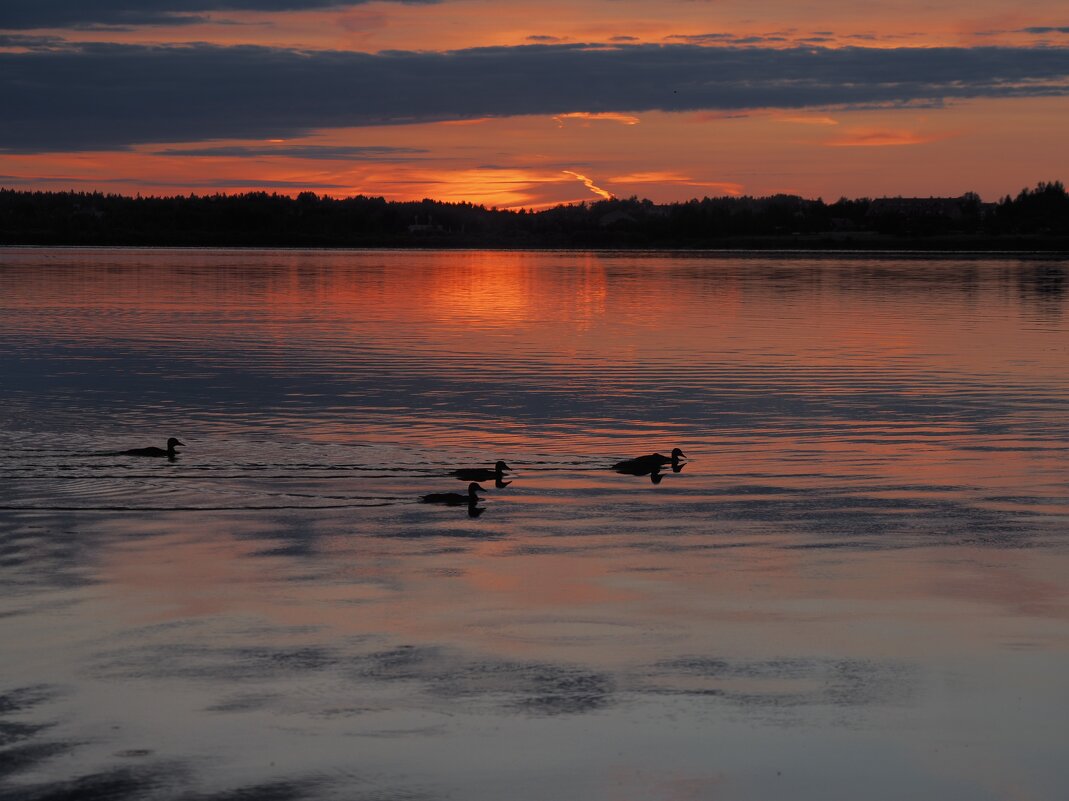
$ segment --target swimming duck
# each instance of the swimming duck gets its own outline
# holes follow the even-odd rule
[[[649,476],[652,484],[660,484],[664,477],[664,473],[661,472],[662,468],[660,464],[642,463],[624,466],[616,468],[616,472],[628,475],[641,476]],[[681,469],[681,467],[672,469],[675,470]]]
[[[658,453],[642,456],[622,461],[613,465],[613,469],[619,472],[641,475],[648,473],[667,464],[671,464],[673,471],[678,472],[680,468],[680,458],[687,458],[680,448],[673,448],[670,458]]]
[[[172,437],[168,439],[166,449],[162,449],[157,447],[149,447],[120,451],[118,455],[146,457],[166,457],[172,459],[176,458],[176,446],[185,446],[182,442],[176,438]]]
[[[439,503],[454,506],[463,504],[467,504],[473,507],[480,499],[475,493],[486,491],[477,483],[472,481],[469,485],[467,494],[453,493],[435,493],[422,496],[421,502],[426,503]]]
[[[505,462],[498,460],[493,469],[483,468],[466,468],[458,469],[452,472],[453,476],[458,479],[472,481],[486,481],[493,480],[500,483],[503,479],[503,473],[512,470]]]

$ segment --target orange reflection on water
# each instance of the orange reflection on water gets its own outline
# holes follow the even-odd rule
[[[658,660],[664,652],[739,654],[768,658],[787,653],[815,655],[831,651],[866,659],[903,659],[912,653],[949,658],[964,652],[1030,641],[1043,648],[1068,646],[1069,592],[1062,580],[1065,559],[1049,553],[937,547],[839,554],[787,547],[797,538],[785,529],[773,542],[749,538],[743,548],[697,551],[709,533],[697,530],[669,537],[650,529],[644,550],[633,549],[633,534],[606,535],[590,550],[581,537],[546,538],[538,529],[511,522],[503,539],[461,539],[442,551],[443,539],[414,542],[374,538],[383,525],[356,514],[341,518],[320,515],[316,527],[324,530],[303,557],[268,555],[281,540],[252,533],[248,521],[231,515],[195,516],[193,528],[181,532],[178,518],[162,518],[149,538],[131,533],[106,551],[95,572],[107,583],[103,602],[114,602],[114,614],[134,625],[223,618],[308,632],[301,638],[342,642],[355,635],[383,637],[402,642],[431,642],[500,656],[616,664]],[[325,531],[342,524],[348,533],[326,537]],[[991,615],[1003,622],[992,628]]]
[[[857,479],[874,470],[903,484],[996,486],[1001,480],[1024,481],[1030,472],[1057,460],[1057,454],[1021,448],[1020,432],[1032,425],[1057,426],[1058,413],[1051,400],[1066,382],[1064,354],[1057,345],[1064,303],[1028,286],[1036,267],[949,262],[914,267],[908,262],[813,262],[789,268],[756,260],[705,260],[679,257],[505,252],[419,253],[112,253],[108,269],[87,269],[98,254],[68,251],[60,257],[23,252],[27,266],[6,269],[16,291],[7,295],[8,322],[0,328],[66,347],[118,347],[151,354],[163,364],[191,362],[223,381],[236,363],[293,382],[292,395],[301,393],[303,374],[332,376],[357,394],[401,379],[410,392],[443,379],[472,385],[474,396],[449,407],[451,384],[438,388],[435,415],[412,411],[417,427],[394,428],[389,421],[366,421],[358,436],[346,424],[346,414],[360,414],[359,400],[320,389],[322,408],[310,407],[300,416],[302,436],[322,441],[419,442],[429,446],[495,440],[518,455],[548,445],[613,461],[643,447],[669,449],[678,437],[706,464],[745,463],[756,472],[805,473],[816,461]],[[538,444],[510,414],[530,403],[543,424],[570,429],[568,441]],[[472,430],[471,415],[505,415],[505,424]],[[785,452],[806,455],[798,464],[782,461]],[[403,416],[403,394],[387,401]],[[990,431],[982,421],[993,414],[1002,422]],[[984,449],[997,446],[1003,450],[993,461]]]
[[[49,682],[78,695],[70,728],[111,755],[149,744],[199,764],[243,758],[261,782],[265,752],[295,754],[280,772],[286,778],[367,764],[433,765],[449,747],[478,756],[455,773],[485,774],[485,748],[533,737],[543,750],[564,743],[558,765],[575,766],[574,736],[610,745],[600,757],[583,750],[583,765],[605,781],[624,760],[642,770],[651,791],[707,791],[708,743],[745,743],[757,774],[769,764],[812,764],[815,747],[827,750],[819,774],[835,774],[852,742],[874,766],[896,758],[926,786],[933,762],[971,788],[978,780],[961,753],[1059,776],[1068,610],[1066,537],[1066,263],[1055,261],[629,253],[8,250],[0,252],[1,505],[15,533],[2,541],[8,589],[0,619],[16,648],[5,666],[20,685]],[[505,458],[512,467],[508,487],[486,482],[480,512],[419,502],[424,493],[462,489],[452,470]],[[660,483],[612,470],[615,460],[680,445],[690,459],[680,472],[664,470]],[[188,445],[173,463],[115,453],[174,429]],[[186,731],[159,738],[160,707],[183,711]],[[139,723],[135,693],[151,701],[147,723]],[[532,787],[549,772],[539,750]],[[723,760],[735,783],[748,770]]]
[[[458,264],[433,268],[428,278],[428,285],[419,289],[408,287],[410,298],[415,297],[426,302],[420,311],[440,323],[458,330],[510,327],[530,318],[531,305],[537,296],[528,267],[530,263],[519,254],[503,253],[470,253]]]

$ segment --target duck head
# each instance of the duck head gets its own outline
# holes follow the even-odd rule
[[[673,461],[677,461],[681,458],[687,458],[681,449],[677,447],[672,450],[671,455]]]
[[[502,472],[511,470],[511,468],[503,461],[498,460],[495,465],[495,471],[499,473]]]
[[[469,497],[475,497],[477,492],[486,492],[477,482],[473,482],[469,484],[468,491]]]
[[[177,446],[184,446],[185,444],[176,438],[172,437],[167,440],[167,449],[172,450]]]

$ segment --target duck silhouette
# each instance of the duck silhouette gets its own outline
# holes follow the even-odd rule
[[[177,455],[175,448],[178,446],[184,446],[185,444],[176,438],[172,437],[167,440],[166,449],[162,449],[157,447],[151,447],[132,449],[118,452],[117,455],[144,457],[164,457],[174,460]]]
[[[466,504],[473,507],[477,504],[480,499],[476,492],[486,492],[477,482],[470,483],[466,494],[456,493],[433,493],[422,496],[421,502],[426,503],[437,503],[452,506],[456,506]]]
[[[649,476],[652,484],[660,484],[664,477],[662,470],[662,466],[659,464],[640,463],[633,465],[628,465],[615,468],[618,473],[637,476]]]
[[[680,458],[687,458],[680,448],[674,448],[668,458],[660,453],[649,454],[618,462],[612,466],[616,472],[637,475],[643,475],[650,474],[656,470],[658,471],[664,466],[670,464],[673,472],[680,472],[683,467],[680,463]]]

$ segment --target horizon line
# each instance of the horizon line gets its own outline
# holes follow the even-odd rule
[[[844,195],[828,202],[821,195],[814,198],[791,192],[781,192],[763,195],[730,194],[695,196],[681,200],[658,202],[635,195],[624,197],[617,196],[583,199],[571,201],[500,206],[468,200],[443,200],[429,197],[405,199],[388,199],[382,195],[361,193],[342,195],[317,192],[313,189],[282,191],[269,187],[234,192],[222,191],[203,193],[192,191],[188,193],[156,194],[109,192],[101,188],[85,189],[60,189],[20,188],[0,183],[0,191],[19,194],[60,195],[99,195],[112,198],[116,197],[132,200],[177,200],[221,198],[236,199],[257,195],[294,200],[310,195],[317,199],[341,202],[360,199],[377,200],[390,204],[433,203],[448,206],[469,206],[499,212],[544,211],[554,209],[593,206],[616,202],[650,204],[655,207],[669,207],[707,200],[768,200],[776,198],[790,198],[829,205],[844,201],[850,202],[901,199],[924,200],[958,200],[975,198],[986,205],[995,205],[1007,198],[1016,197],[1013,193],[1002,194],[994,201],[986,200],[975,191],[969,190],[953,195],[878,195],[848,197]],[[1064,187],[1064,182],[1058,178],[1047,181],[1040,181],[1033,187],[1023,186],[1017,194],[1051,186]]]

